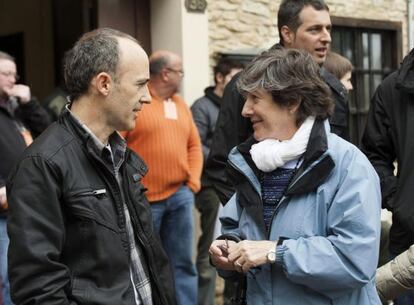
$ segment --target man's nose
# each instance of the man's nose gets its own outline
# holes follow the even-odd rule
[[[320,40],[324,42],[325,43],[331,43],[332,40],[331,35],[331,31],[327,28],[326,27],[321,31],[321,35]]]
[[[325,42],[326,43],[331,43],[331,36],[330,31],[326,28],[324,28],[321,34],[322,36],[321,35],[321,40]]]
[[[151,103],[151,96],[147,85],[145,85],[145,90],[144,88],[145,92],[144,95],[141,97],[140,102],[143,103],[147,103],[147,104]]]

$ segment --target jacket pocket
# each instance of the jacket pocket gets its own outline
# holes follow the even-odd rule
[[[102,226],[117,233],[118,233],[117,218],[117,213],[113,203],[105,188],[87,188],[74,191],[68,194],[65,199],[65,206],[68,211],[68,215],[85,220],[93,221]]]

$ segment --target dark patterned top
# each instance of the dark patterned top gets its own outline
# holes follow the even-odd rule
[[[271,172],[267,173],[263,173],[261,180],[262,193],[263,211],[263,216],[267,232],[269,229],[273,215],[279,202],[283,196],[297,168],[278,168]]]

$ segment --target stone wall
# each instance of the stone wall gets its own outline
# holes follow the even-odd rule
[[[253,48],[267,48],[279,41],[277,27],[277,12],[281,0],[208,0],[209,36],[209,48],[210,58],[213,58],[214,54],[238,49]],[[406,19],[407,7],[406,0],[326,0],[330,8],[331,16],[402,22],[403,46],[404,54],[407,54],[407,38]]]
[[[275,43],[278,36],[277,31],[277,18],[276,18],[278,7],[280,2],[272,0],[210,0],[208,4],[210,54],[238,49],[257,47],[268,47]]]

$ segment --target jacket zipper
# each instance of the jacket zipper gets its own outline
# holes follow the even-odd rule
[[[270,240],[270,235],[271,229],[273,222],[273,220],[279,209],[281,205],[287,198],[287,196],[283,196],[277,205],[275,210],[273,214],[272,215],[268,232],[268,240]],[[292,182],[288,187],[287,192],[308,172],[309,172],[310,169],[309,168],[301,174],[296,180],[292,181]],[[325,155],[325,157],[318,162],[318,163],[322,161],[327,157]]]
[[[126,226],[125,219],[125,215],[123,209],[123,204],[127,204],[122,202],[122,192],[121,187],[120,187],[116,178],[112,172],[112,171],[108,170],[106,164],[98,158],[99,159],[93,158],[96,162],[100,163],[103,167],[103,170],[99,167],[98,169],[102,171],[109,171],[110,175],[109,174],[111,181],[112,179],[112,184],[116,189],[118,193],[118,197],[114,195],[115,203],[120,209],[119,213],[120,212],[123,217],[124,221],[124,226]],[[140,231],[138,229],[138,232],[135,232],[142,247],[144,247],[145,244],[142,239]],[[118,174],[122,174],[123,176],[123,181],[122,181],[124,188],[124,192],[126,188],[125,184],[128,180],[124,178],[126,178],[124,174],[119,172]],[[130,215],[132,223],[134,223],[135,218],[130,211]],[[151,266],[149,265],[148,267],[155,278],[156,277]],[[128,199],[131,201],[129,192],[125,192],[124,196],[128,196]],[[128,150],[125,155],[125,160],[129,159],[128,158]],[[159,290],[158,292],[161,298],[162,295]],[[157,289],[159,286],[158,282],[158,277],[157,280]],[[129,257],[130,253],[128,253]],[[107,175],[104,176],[107,177]],[[167,304],[167,302],[164,303]]]
[[[87,191],[75,194],[74,197],[80,197],[93,196],[100,197],[106,195],[106,189],[99,189],[95,190]]]
[[[273,224],[273,220],[279,209],[281,205],[287,198],[287,196],[283,196],[277,205],[275,210],[272,215],[268,232],[267,233],[267,240],[270,240],[270,235],[272,224]],[[228,160],[228,162],[232,167],[234,169],[247,179],[253,188],[262,200],[262,198],[261,194],[257,191],[257,190],[255,186],[249,177],[248,177],[230,160]],[[292,181],[288,187],[287,191],[293,187],[310,169],[309,168],[305,171],[298,177],[293,181]],[[326,155],[324,158],[319,161],[320,162],[326,158]]]

